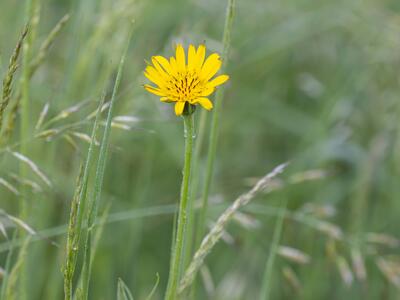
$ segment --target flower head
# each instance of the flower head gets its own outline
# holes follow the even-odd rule
[[[192,45],[189,46],[187,58],[187,63],[184,49],[182,45],[178,44],[176,48],[176,56],[169,59],[169,60],[162,56],[153,56],[151,60],[153,64],[146,67],[144,74],[150,81],[157,85],[156,87],[147,84],[143,87],[148,91],[159,96],[162,102],[175,102],[175,114],[180,116],[183,112],[186,104],[196,105],[199,104],[207,110],[211,110],[213,106],[212,102],[207,98],[215,91],[216,87],[224,83],[229,79],[229,75],[220,75],[212,79],[220,68],[222,63],[218,54],[214,52],[205,60],[206,50],[205,45],[200,45],[197,49]]]

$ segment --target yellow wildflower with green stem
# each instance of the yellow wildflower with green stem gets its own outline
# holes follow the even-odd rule
[[[155,87],[148,84],[143,85],[145,89],[150,92],[161,97],[161,102],[174,102],[176,115],[182,115],[187,104],[195,105],[200,104],[204,109],[211,110],[213,105],[208,97],[215,91],[216,87],[224,83],[229,79],[229,75],[220,75],[214,78],[221,67],[222,63],[219,54],[214,53],[206,58],[206,46],[200,45],[197,49],[191,44],[188,49],[187,62],[184,48],[180,43],[176,47],[176,56],[169,59],[162,56],[153,56],[151,60],[152,64],[147,66],[144,73],[147,78],[157,86]]]

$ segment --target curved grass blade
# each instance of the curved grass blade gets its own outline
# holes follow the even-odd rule
[[[118,280],[117,298],[117,300],[134,300],[134,299],[131,292],[127,286],[120,277]]]

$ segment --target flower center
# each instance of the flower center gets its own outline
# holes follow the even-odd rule
[[[171,93],[170,97],[177,101],[187,101],[191,103],[200,96],[202,90],[203,90],[204,86],[203,82],[201,82],[197,72],[193,71],[186,71],[182,72],[178,72],[177,76],[171,76],[169,81],[167,90]]]

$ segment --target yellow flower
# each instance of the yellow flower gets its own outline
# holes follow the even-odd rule
[[[186,103],[194,105],[199,104],[207,110],[211,110],[213,106],[212,102],[207,98],[215,91],[216,87],[224,83],[229,79],[229,75],[221,75],[212,79],[220,68],[222,63],[218,54],[214,52],[205,60],[206,49],[204,45],[200,45],[197,50],[193,45],[189,45],[187,64],[184,49],[182,45],[178,44],[176,48],[176,57],[171,57],[169,60],[162,56],[152,56],[152,65],[146,67],[144,74],[150,81],[157,85],[156,87],[147,84],[143,87],[148,91],[159,96],[162,102],[175,102],[175,112],[177,116],[183,113]]]

